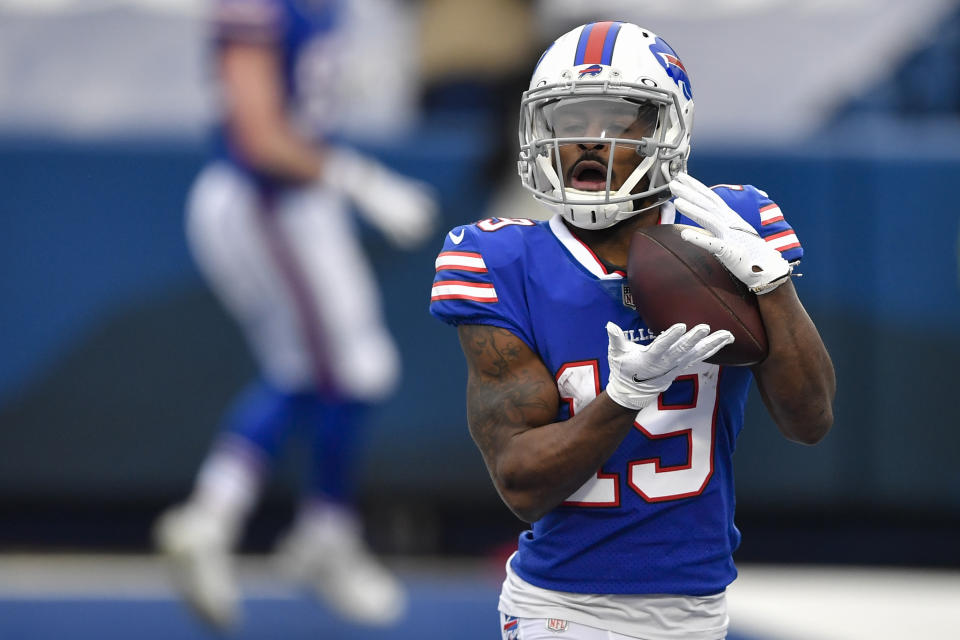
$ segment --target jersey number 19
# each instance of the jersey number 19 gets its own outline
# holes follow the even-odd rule
[[[625,472],[628,487],[647,502],[660,502],[691,497],[701,494],[713,474],[713,463],[719,366],[702,363],[674,382],[692,386],[692,397],[681,404],[668,404],[661,393],[656,404],[649,405],[637,414],[633,427],[652,441],[685,435],[687,440],[687,461],[683,464],[665,467],[658,456],[628,461],[625,470],[599,471],[564,502],[564,506],[599,507],[620,506],[620,473]],[[599,367],[596,360],[567,363],[560,368],[556,377],[561,399],[569,404],[571,417],[600,394]]]

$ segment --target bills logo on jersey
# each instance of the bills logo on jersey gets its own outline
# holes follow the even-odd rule
[[[687,99],[692,99],[692,88],[689,77],[684,66],[675,52],[663,39],[657,37],[654,42],[649,48],[666,72],[680,88]]]
[[[519,621],[517,617],[504,615],[503,620],[503,635],[502,633],[503,640],[519,640]]]
[[[580,70],[578,78],[582,79],[588,77],[595,77],[600,74],[603,70],[603,66],[599,64],[593,64],[589,66]]]

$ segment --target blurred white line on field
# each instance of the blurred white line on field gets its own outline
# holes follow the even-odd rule
[[[943,570],[917,570],[886,568],[848,567],[746,566],[740,568],[740,576],[728,590],[729,613],[734,629],[772,640],[877,640],[915,638],[960,638],[960,572]]]

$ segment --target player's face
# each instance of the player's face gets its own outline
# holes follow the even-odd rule
[[[544,122],[554,138],[597,138],[592,141],[559,144],[560,172],[566,186],[586,191],[598,191],[606,189],[609,168],[611,192],[618,190],[643,159],[636,145],[617,142],[612,160],[610,154],[611,145],[603,140],[612,138],[636,140],[652,136],[655,132],[660,108],[654,103],[640,103],[619,98],[571,98],[546,105],[543,109]]]

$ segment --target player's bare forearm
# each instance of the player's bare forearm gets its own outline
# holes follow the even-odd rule
[[[495,486],[506,504],[522,521],[533,522],[558,505],[587,481],[612,454],[631,428],[636,412],[617,405],[604,392],[572,418],[562,422],[554,422],[560,401],[554,380],[538,356],[521,340],[508,330],[486,325],[464,325],[458,331],[468,365],[467,409],[470,432],[481,452]]]
[[[255,170],[285,182],[300,183],[314,181],[322,170],[323,159],[311,142],[295,132],[289,121],[284,104],[279,52],[269,45],[235,44],[225,46],[220,55],[220,73],[226,105],[226,122],[242,156]]]
[[[833,423],[832,405],[836,388],[835,372],[830,357],[814,324],[803,307],[791,282],[787,282],[772,292],[758,298],[769,341],[769,356],[753,368],[761,395],[768,409],[784,436],[791,440],[806,444],[814,444],[824,437]]]

